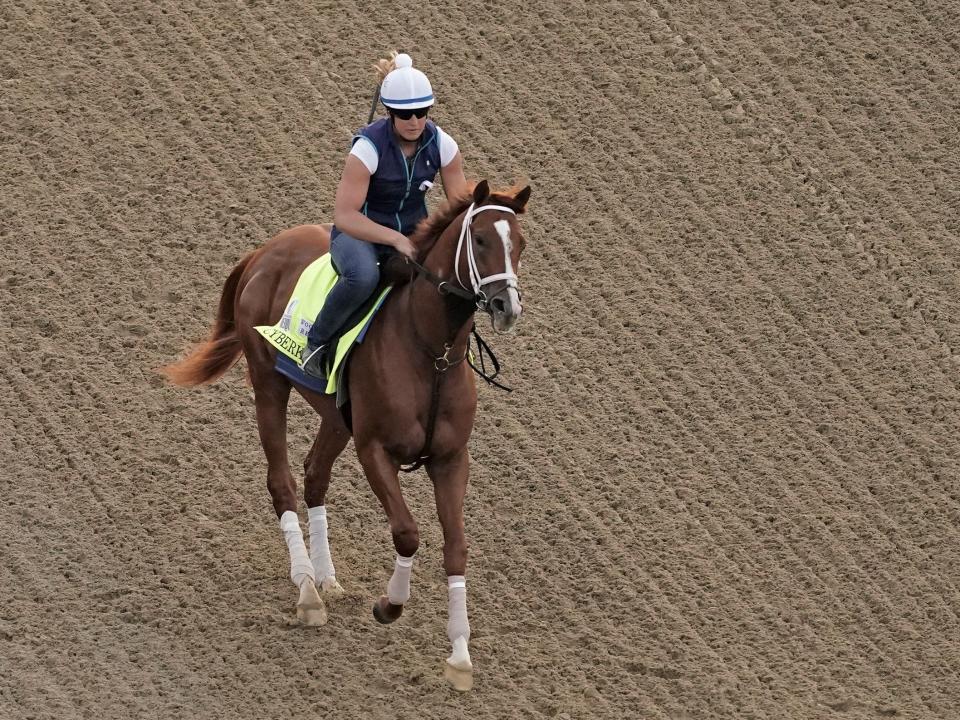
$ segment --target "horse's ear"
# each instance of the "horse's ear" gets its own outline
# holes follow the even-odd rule
[[[525,211],[525,207],[531,195],[531,186],[527,185],[514,196],[514,202],[517,208],[517,213],[522,213]]]
[[[481,180],[475,187],[473,193],[473,200],[476,205],[479,205],[489,197],[489,185],[487,180]]]

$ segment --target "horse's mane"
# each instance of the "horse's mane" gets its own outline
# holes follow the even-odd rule
[[[443,203],[439,208],[418,224],[410,238],[413,245],[417,248],[421,261],[454,219],[464,211],[473,201],[473,191],[476,183],[471,183],[467,194]],[[516,195],[523,188],[517,186],[491,192],[488,199],[494,204],[499,204],[509,207],[519,214],[524,212],[524,207],[519,205],[515,200]]]
[[[422,262],[440,237],[454,219],[467,209],[473,201],[473,193],[476,183],[469,183],[467,194],[443,203],[431,214],[417,225],[409,239],[417,250],[418,260]],[[414,271],[398,254],[390,259],[385,267],[385,282],[400,286],[412,279]],[[524,206],[517,202],[516,197],[522,188],[518,186],[491,192],[487,199],[495,204],[501,204],[512,209],[519,214],[524,212]]]

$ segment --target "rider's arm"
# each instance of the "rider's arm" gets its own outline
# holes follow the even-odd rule
[[[463,159],[461,154],[458,150],[452,160],[446,165],[441,167],[440,172],[445,195],[448,201],[465,197],[468,193],[467,181],[464,174],[463,165]]]
[[[334,222],[338,229],[360,240],[393,246],[405,254],[409,254],[410,244],[408,239],[396,230],[380,225],[362,214],[361,209],[366,200],[371,174],[362,161],[354,155],[348,155],[336,194],[334,208]]]

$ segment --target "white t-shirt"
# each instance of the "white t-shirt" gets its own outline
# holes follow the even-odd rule
[[[350,154],[359,157],[372,176],[376,171],[378,166],[378,154],[375,145],[365,137],[361,135],[351,149]],[[438,126],[436,126],[438,137],[441,167],[448,166],[458,152],[458,145],[455,140]]]

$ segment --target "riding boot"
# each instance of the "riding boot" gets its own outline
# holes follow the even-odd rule
[[[303,359],[300,365],[300,369],[307,375],[320,380],[327,379],[329,372],[328,365],[330,344],[326,343],[316,346],[312,345],[309,341],[303,353]]]

